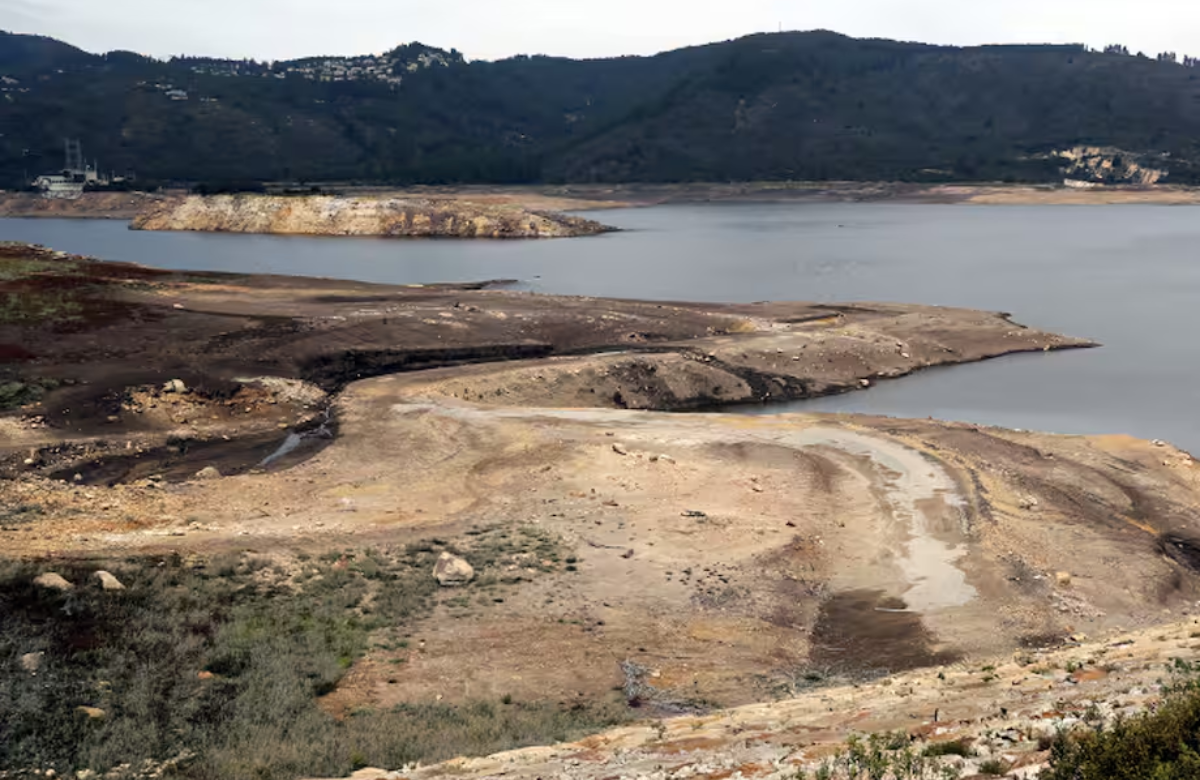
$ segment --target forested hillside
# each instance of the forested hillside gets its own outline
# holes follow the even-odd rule
[[[160,61],[125,52],[94,55],[46,38],[0,33],[0,186],[18,187],[31,175],[61,167],[63,138],[78,138],[104,171],[135,172],[141,182],[355,181],[381,183],[664,181],[789,179],[1010,180],[1047,181],[1062,178],[1055,151],[1080,145],[1119,147],[1169,172],[1168,182],[1200,181],[1200,68],[1168,60],[1068,46],[938,47],[812,32],[762,35],[653,56],[580,61],[542,57],[519,57],[496,62],[470,62],[459,54],[412,43],[382,55],[269,63],[188,58]]]

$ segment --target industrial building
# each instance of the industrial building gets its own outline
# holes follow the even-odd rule
[[[41,192],[43,197],[49,199],[77,199],[81,197],[87,185],[106,186],[111,183],[111,178],[100,173],[98,160],[89,166],[83,159],[81,141],[68,138],[65,142],[65,165],[60,173],[39,176],[31,184]]]

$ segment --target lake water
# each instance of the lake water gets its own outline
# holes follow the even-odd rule
[[[0,220],[0,239],[36,242],[66,251],[169,268],[326,276],[395,283],[518,278],[523,288],[543,292],[652,299],[728,301],[786,300],[915,302],[1009,311],[1018,322],[1102,341],[1104,349],[1011,357],[975,365],[936,370],[878,385],[870,391],[800,403],[791,408],[941,418],[1067,433],[1122,433],[1169,440],[1200,455],[1200,415],[1196,414],[1200,375],[1200,208],[1147,206],[1060,206],[994,207],[879,204],[715,204],[612,211],[588,215],[629,231],[578,240],[512,242],[319,238],[130,232],[119,222],[52,220]]]

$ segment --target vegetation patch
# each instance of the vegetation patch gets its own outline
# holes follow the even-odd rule
[[[0,291],[0,325],[11,325],[34,324],[49,321],[61,323],[72,323],[81,321],[84,310],[84,301],[77,290],[53,290],[49,289],[33,290],[22,287],[14,290]]]
[[[1173,670],[1181,675],[1166,693],[1163,703],[1155,710],[1130,718],[1120,718],[1110,725],[1099,724],[1062,735],[1051,746],[1051,767],[1041,775],[1041,780],[1108,780],[1113,777],[1131,780],[1188,780],[1200,777],[1200,677],[1195,673],[1200,670],[1183,661],[1176,661]]]
[[[70,267],[66,263],[34,258],[19,258],[5,257],[0,260],[0,282],[14,281],[36,275],[61,272],[65,267]]]
[[[946,759],[944,754],[931,756],[928,751],[914,750],[907,734],[900,732],[872,734],[865,737],[854,735],[847,740],[846,749],[826,761],[811,774],[800,773],[798,780],[900,780],[958,780],[962,775],[961,766]]]
[[[6,411],[19,408],[28,404],[35,403],[43,397],[46,391],[54,389],[61,384],[56,380],[39,378],[6,381],[0,375],[0,411]]]
[[[404,631],[432,613],[438,602],[465,595],[480,604],[494,601],[477,597],[501,588],[513,555],[536,555],[538,564],[519,568],[520,574],[546,570],[556,543],[536,531],[505,529],[480,532],[459,549],[437,541],[398,548],[272,559],[249,554],[210,559],[133,559],[108,566],[126,588],[105,591],[94,574],[99,565],[59,564],[53,569],[76,586],[63,592],[33,584],[46,565],[10,561],[0,567],[0,771],[54,770],[61,775],[89,770],[104,773],[128,764],[117,776],[153,774],[186,778],[285,778],[345,775],[362,766],[399,766],[565,740],[621,722],[630,716],[621,700],[563,705],[553,702],[477,701],[457,706],[412,703],[385,710],[358,710],[339,720],[318,705],[378,635]],[[472,585],[442,595],[432,575],[433,562],[443,548],[468,556],[481,574]]]

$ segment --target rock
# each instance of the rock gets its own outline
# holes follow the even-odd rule
[[[693,510],[687,510],[682,513],[682,517],[691,518],[702,519],[707,518],[707,514],[701,511]]]
[[[1055,577],[1057,585],[1064,587],[1069,586],[1072,580],[1070,572],[1060,572],[1062,571],[1056,573]]]
[[[453,587],[467,584],[474,578],[475,572],[473,567],[465,560],[448,552],[442,552],[435,565],[433,573],[439,584],[445,587]]]
[[[107,713],[103,710],[98,708],[86,706],[78,706],[76,711],[85,715],[90,719],[95,720],[105,719]]]
[[[41,668],[45,652],[40,652],[29,653],[22,656],[20,661],[22,669],[32,675],[35,675]]]
[[[223,476],[219,470],[214,467],[210,466],[201,470],[194,475],[194,478],[198,480],[212,480],[219,479]]]
[[[162,388],[164,393],[178,393],[182,394],[187,392],[187,388],[184,382],[178,379],[174,379],[167,382]]]
[[[106,571],[99,570],[93,573],[93,577],[99,581],[104,591],[120,591],[125,589],[125,586],[112,574]]]
[[[72,590],[74,586],[60,575],[52,572],[46,572],[34,579],[34,584],[47,589],[65,592]]]
[[[612,449],[616,454],[624,456],[628,454],[628,451],[620,444],[612,444]]]
[[[859,385],[864,388],[867,388],[871,386],[871,381],[868,379],[861,379]]]

